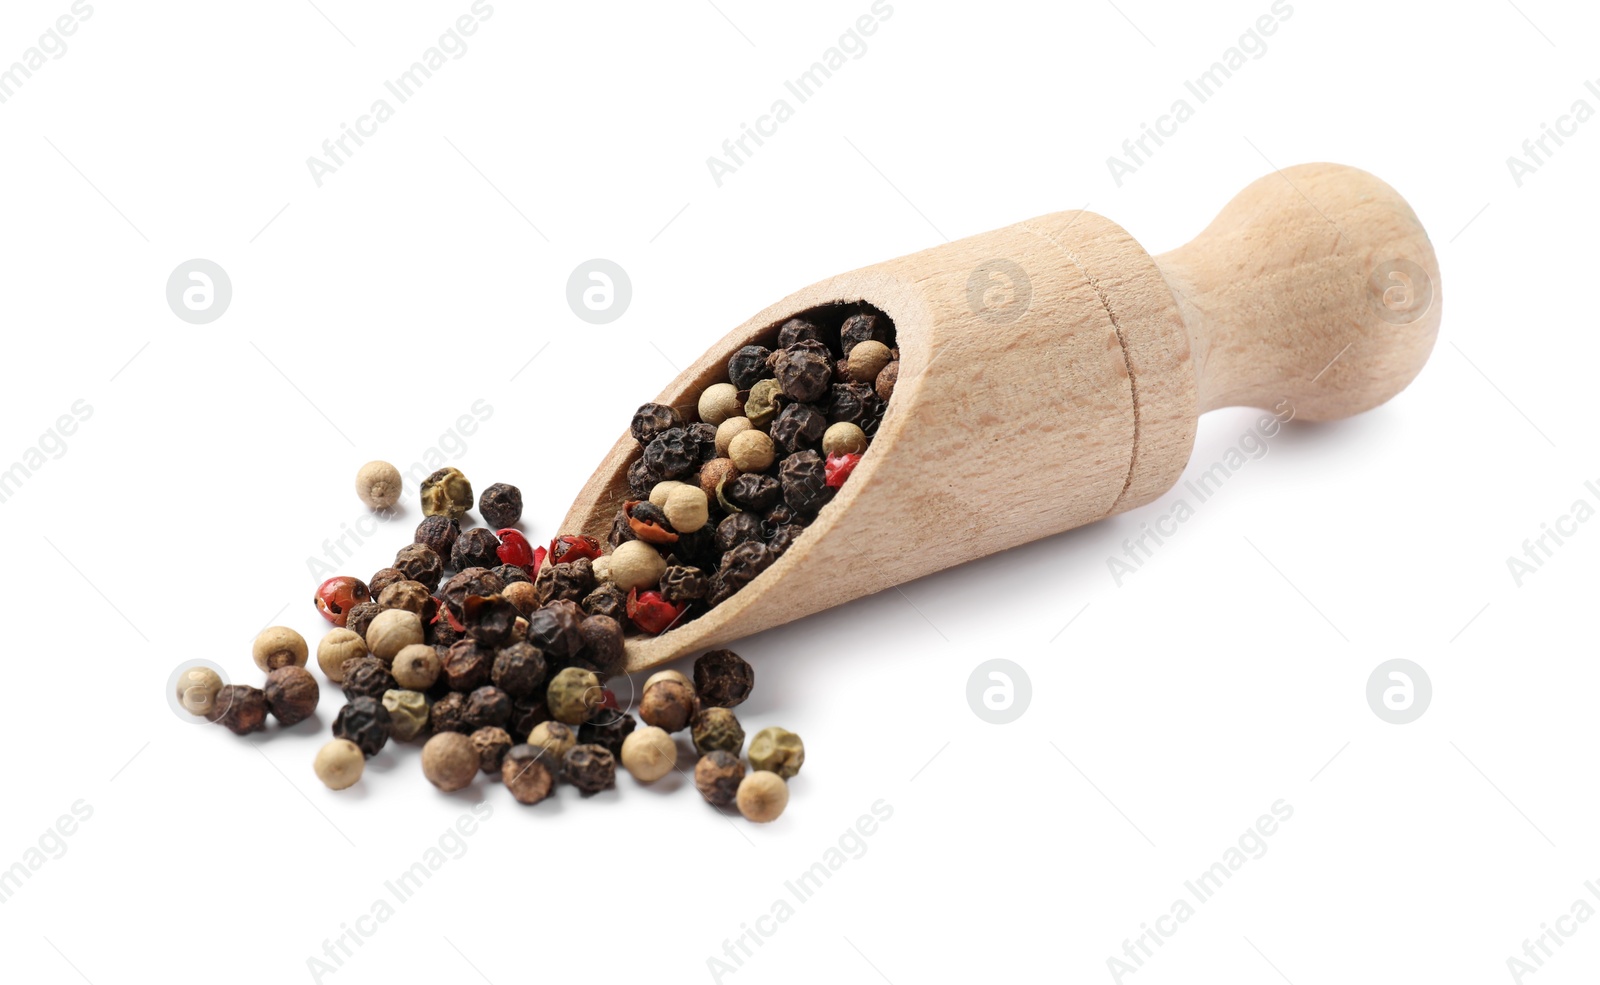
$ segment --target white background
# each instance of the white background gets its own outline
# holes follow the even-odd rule
[[[431,881],[325,981],[709,981],[708,963],[880,799],[893,816],[725,982],[1113,981],[1107,963],[1280,798],[1294,815],[1128,982],[1514,981],[1506,963],[1600,878],[1594,815],[1595,577],[1600,525],[1591,521],[1518,587],[1505,560],[1595,491],[1593,249],[1600,122],[1589,121],[1519,188],[1505,162],[1600,79],[1595,12],[1547,0],[1439,5],[1298,1],[1265,48],[1120,188],[1104,163],[1258,20],[1270,3],[895,4],[865,48],[719,188],[705,164],[867,11],[869,0],[822,0],[790,14],[749,0],[554,6],[498,2],[467,46],[319,188],[305,165],[469,8],[469,2],[172,3],[97,3],[66,48],[0,105],[0,274],[6,342],[0,465],[19,459],[81,398],[93,414],[1,507],[9,678],[0,868],[16,863],[76,801],[94,812],[0,909],[7,981],[290,982],[478,800],[494,811]],[[533,540],[546,539],[635,406],[750,312],[820,277],[1052,211],[1086,206],[1122,224],[1154,253],[1182,244],[1251,179],[1317,159],[1359,165],[1398,187],[1430,230],[1443,267],[1444,326],[1431,362],[1399,398],[1355,420],[1285,429],[1120,587],[1105,561],[1175,498],[743,641],[759,678],[745,727],[781,724],[804,735],[809,755],[784,818],[764,828],[721,817],[679,782],[519,808],[496,784],[442,796],[422,780],[414,748],[389,748],[353,791],[325,791],[309,769],[339,703],[331,687],[315,722],[242,739],[174,717],[162,691],[177,664],[204,658],[255,684],[249,640],[272,621],[320,636],[307,561],[363,514],[350,480],[368,458],[415,463],[480,399],[493,409],[455,461],[478,484],[519,483]],[[633,305],[611,326],[588,326],[566,307],[567,275],[592,256],[618,261],[632,275]],[[233,282],[232,306],[209,326],[180,322],[163,299],[168,274],[194,256],[221,263]],[[1433,680],[1433,705],[1412,725],[1387,725],[1366,704],[1368,674],[1394,656],[1416,660]],[[967,706],[968,675],[995,656],[1025,667],[1033,701],[1014,725],[987,725]],[[11,0],[0,11],[0,67],[24,53],[70,3]],[[1600,967],[1600,921],[1589,920],[1543,965],[1538,985],[1591,980]],[[1232,409],[1201,421],[1192,470],[1219,460],[1258,415]],[[411,489],[405,509],[344,567],[364,578],[386,563],[419,518]]]

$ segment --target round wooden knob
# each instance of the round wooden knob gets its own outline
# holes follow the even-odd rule
[[[1155,259],[1180,309],[1191,340],[1200,412],[1235,404],[1271,408],[1287,400],[1300,419],[1329,420],[1368,410],[1392,398],[1419,373],[1434,344],[1441,318],[1440,277],[1436,258],[1424,228],[1402,197],[1383,181],[1359,169],[1330,164],[1306,164],[1258,179],[1235,197],[1194,241]]]

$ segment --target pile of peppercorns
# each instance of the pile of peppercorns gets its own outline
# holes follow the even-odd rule
[[[714,607],[754,580],[795,542],[856,468],[884,415],[900,372],[893,325],[886,315],[855,306],[831,306],[786,321],[776,331],[776,349],[754,344],[742,348],[728,360],[728,381],[711,384],[699,396],[691,424],[679,410],[656,402],[639,407],[630,425],[641,452],[626,473],[632,498],[618,511],[609,533],[610,555],[576,565],[557,564],[551,575],[553,594],[578,602],[587,612],[606,612],[645,634],[659,634],[683,621],[694,610]]]
[[[749,744],[750,775],[738,759],[745,733],[731,711],[751,693],[753,670],[728,649],[708,652],[695,661],[695,682],[672,670],[647,680],[638,709],[643,729],[604,685],[625,667],[623,622],[604,611],[588,611],[556,590],[603,557],[593,538],[560,537],[536,551],[513,526],[521,519],[521,491],[507,484],[491,485],[477,502],[480,514],[499,531],[460,527],[473,501],[471,485],[459,470],[445,467],[422,482],[423,519],[412,542],[367,583],[350,576],[331,577],[318,588],[313,603],[334,628],[316,646],[317,665],[346,698],[331,727],[335,738],[316,754],[314,771],[330,789],[346,789],[361,779],[366,761],[394,741],[424,740],[421,765],[428,780],[446,792],[465,788],[479,772],[499,777],[520,803],[538,804],[564,780],[586,796],[614,786],[618,760],[640,782],[653,782],[677,767],[677,745],[671,734],[688,728],[699,758],[693,780],[708,803],[735,806],[752,821],[772,821],[787,804],[787,783],[804,761],[800,738],[782,729],[764,729]],[[304,637],[288,627],[271,627],[257,636],[253,659],[268,675],[266,687],[226,686],[210,668],[192,667],[179,676],[178,697],[184,708],[243,735],[264,729],[268,712],[290,726],[311,716],[320,697]],[[374,510],[394,506],[402,483],[394,466],[375,461],[358,474],[357,491]]]

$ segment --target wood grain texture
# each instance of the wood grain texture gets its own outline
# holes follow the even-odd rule
[[[1249,185],[1191,244],[1154,259],[1119,226],[1090,212],[1055,213],[812,284],[758,313],[707,351],[655,399],[690,409],[704,386],[724,380],[727,357],[796,313],[821,305],[867,301],[895,320],[902,363],[899,384],[871,448],[846,484],[791,549],[757,579],[713,610],[658,637],[627,642],[629,672],[749,635],[981,556],[1064,531],[1148,502],[1175,484],[1189,458],[1199,413],[1235,403],[1271,408],[1288,398],[1304,419],[1337,418],[1372,407],[1399,392],[1422,369],[1439,325],[1440,285],[1436,259],[1420,223],[1397,193],[1364,171],[1321,163],[1289,169]],[[639,448],[625,432],[580,493],[561,530],[604,538],[627,493],[626,470]],[[1425,285],[1429,304],[1408,309]]]

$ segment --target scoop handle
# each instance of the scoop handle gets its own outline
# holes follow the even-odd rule
[[[1439,265],[1426,231],[1408,204],[1392,187],[1365,171],[1342,165],[1318,163],[1295,166],[1260,178],[1240,192],[1192,242],[1154,258],[1177,303],[1190,337],[1200,412],[1235,405],[1274,408],[1287,399],[1300,419],[1331,420],[1368,410],[1395,396],[1418,374],[1432,350],[1441,318],[1442,299]]]

